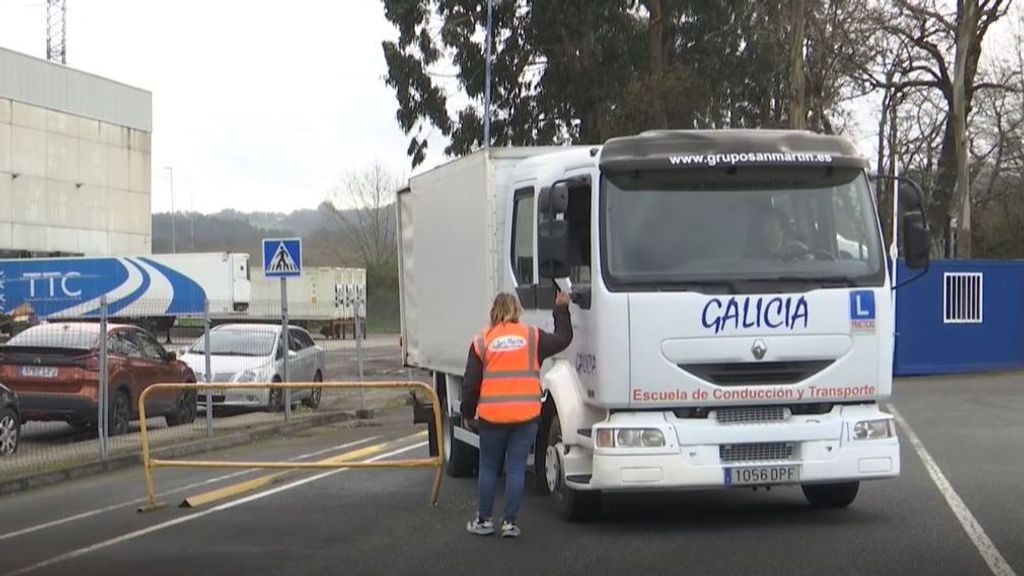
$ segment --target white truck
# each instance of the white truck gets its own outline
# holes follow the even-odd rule
[[[599,510],[603,492],[798,485],[814,507],[843,507],[854,501],[861,481],[897,477],[900,472],[900,448],[892,418],[879,404],[891,395],[894,335],[893,290],[866,162],[848,139],[799,131],[653,131],[592,146],[485,149],[418,175],[397,196],[404,363],[431,371],[442,406],[446,469],[454,477],[474,473],[478,437],[459,423],[461,382],[471,338],[485,326],[492,297],[501,291],[518,293],[526,321],[550,330],[555,284],[571,290],[574,337],[571,347],[541,367],[545,400],[532,465],[538,491],[552,494],[564,519],[583,519]],[[927,266],[929,241],[919,195],[907,194],[900,219],[903,255],[911,269]]]

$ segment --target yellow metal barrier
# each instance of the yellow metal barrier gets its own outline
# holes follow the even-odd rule
[[[152,385],[145,389],[138,399],[142,452],[149,505],[139,510],[151,510],[159,507],[156,501],[152,473],[153,467],[242,468],[292,469],[347,468],[400,468],[435,467],[435,476],[431,497],[431,504],[437,506],[443,473],[443,438],[441,428],[440,401],[432,387],[422,382],[397,381],[393,382],[330,382],[286,383],[169,383]],[[370,462],[339,462],[321,461],[317,462],[231,461],[191,460],[164,460],[151,457],[150,452],[145,402],[150,394],[163,390],[193,390],[198,391],[250,389],[263,389],[268,388],[293,389],[321,388],[326,389],[362,388],[385,389],[418,389],[426,393],[432,400],[435,432],[438,445],[437,456],[427,458]]]

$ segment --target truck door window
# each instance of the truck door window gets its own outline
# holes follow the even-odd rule
[[[592,195],[590,184],[569,187],[569,203],[565,218],[570,224],[570,242],[571,246],[570,255],[570,277],[574,284],[591,285],[591,199]]]
[[[534,241],[534,190],[531,186],[515,190],[513,213],[511,263],[517,285],[522,286],[533,284]]]
[[[560,217],[569,223],[569,277],[574,285],[590,285],[592,281],[591,274],[591,185],[587,183],[570,186],[568,190],[568,204],[565,214]],[[542,285],[537,295],[538,308],[549,309],[554,307],[555,289],[552,285]],[[545,213],[538,213],[537,222],[545,222],[551,217]]]

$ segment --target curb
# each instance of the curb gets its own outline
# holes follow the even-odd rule
[[[295,422],[269,425],[199,440],[164,447],[152,450],[151,455],[158,458],[173,458],[185,456],[247,444],[283,433],[292,432],[340,422],[352,421],[354,426],[364,425],[368,421],[358,419],[355,413],[350,411],[318,415]],[[109,458],[106,462],[90,462],[72,465],[62,469],[24,476],[16,479],[0,481],[0,498],[13,494],[99,474],[141,465],[142,457],[140,451]]]

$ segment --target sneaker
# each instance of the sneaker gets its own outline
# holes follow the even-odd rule
[[[512,521],[503,521],[501,528],[501,538],[514,538],[519,537],[521,533],[520,529],[516,523]]]
[[[466,527],[467,531],[473,534],[484,536],[491,535],[495,533],[493,522],[489,519],[483,519],[478,516],[476,516],[472,521],[468,522]]]

